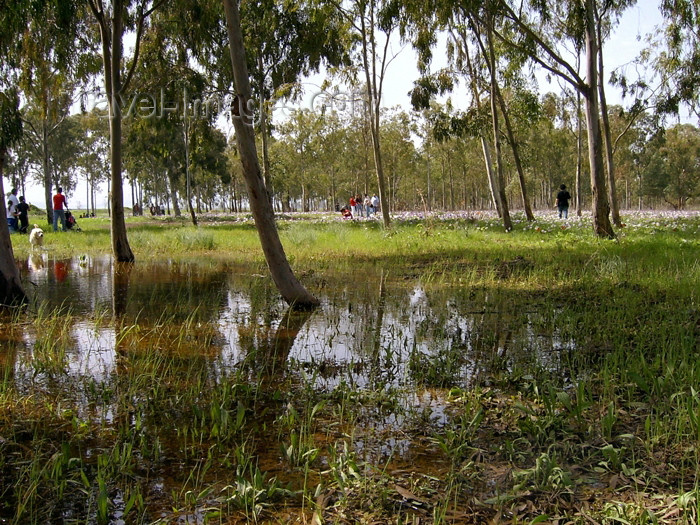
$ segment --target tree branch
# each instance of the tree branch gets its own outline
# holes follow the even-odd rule
[[[501,4],[509,15],[509,19],[528,37],[532,39],[555,63],[564,68],[565,72],[547,63],[538,57],[532,55],[521,45],[514,42],[503,35],[494,27],[494,34],[505,43],[510,46],[525,53],[529,57],[545,69],[568,82],[578,89],[585,88],[586,84],[575,69],[566,61],[551,47],[543,40],[506,4]]]

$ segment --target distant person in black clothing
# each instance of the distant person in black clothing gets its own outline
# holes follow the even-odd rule
[[[29,223],[28,218],[29,205],[25,201],[25,197],[20,195],[19,199],[19,203],[16,208],[18,213],[19,225],[19,233],[27,233]]]
[[[556,205],[558,209],[559,214],[559,218],[568,218],[569,201],[571,198],[571,196],[564,184],[562,184],[556,198]]]

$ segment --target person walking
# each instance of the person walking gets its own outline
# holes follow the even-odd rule
[[[27,233],[29,224],[28,217],[29,205],[25,201],[25,197],[20,195],[19,200],[19,204],[15,207],[18,213],[19,227],[19,233]]]
[[[566,185],[562,184],[556,198],[556,205],[558,209],[559,218],[568,218],[569,201],[572,197],[566,188]]]
[[[56,232],[58,231],[58,222],[60,218],[61,223],[62,231],[66,232],[66,220],[65,209],[67,209],[67,204],[66,197],[63,195],[61,187],[57,187],[57,193],[53,197],[53,231]]]
[[[375,192],[371,198],[371,203],[373,211],[374,214],[378,213],[379,207],[379,199]]]

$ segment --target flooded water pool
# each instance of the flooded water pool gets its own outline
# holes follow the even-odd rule
[[[140,501],[145,522],[202,522],[212,501],[245,507],[240,495],[222,499],[226,485],[255,477],[256,468],[263,470],[265,480],[280,479],[298,491],[338,462],[341,444],[366,465],[389,465],[398,470],[418,465],[438,476],[444,467],[427,429],[440,429],[455,419],[450,397],[451,390],[486,386],[498,374],[540,367],[566,375],[565,357],[575,344],[557,332],[557,307],[507,290],[425,287],[418,282],[392,278],[391,268],[362,268],[354,277],[312,276],[311,283],[322,307],[305,313],[288,309],[267,277],[222,261],[115,263],[110,256],[55,259],[45,252],[20,262],[23,281],[32,299],[25,320],[0,338],[0,367],[15,396],[62,400],[57,415],[77,434],[83,426],[81,463],[90,464],[90,458],[113,456],[126,447],[137,459],[121,458],[130,479],[111,487],[109,515],[101,522],[124,523],[123,514]],[[61,515],[88,512],[76,503],[56,511]],[[218,488],[192,500],[189,492],[206,486]],[[99,484],[90,478],[84,491],[99,493]],[[308,474],[309,464],[316,464],[319,472]],[[90,468],[99,478],[100,462]],[[129,494],[141,497],[129,506]]]
[[[382,386],[469,386],[493,365],[511,367],[521,360],[534,360],[548,368],[558,368],[560,351],[573,348],[573,341],[560,339],[556,330],[556,310],[539,310],[530,297],[525,309],[521,298],[502,292],[456,289],[426,291],[421,285],[392,282],[390,270],[378,269],[376,275],[368,275],[365,268],[354,280],[315,291],[323,305],[313,312],[290,312],[265,275],[250,274],[224,263],[151,262],[134,265],[113,262],[110,256],[52,260],[45,254],[31,257],[22,264],[23,278],[33,299],[33,307],[49,312],[60,311],[71,317],[70,337],[73,343],[69,367],[74,373],[99,378],[113,371],[117,354],[126,348],[137,351],[159,351],[206,358],[214,376],[223,369],[239,365],[252,349],[268,348],[282,354],[289,368],[303,368],[317,375],[315,388],[332,390],[342,382],[361,389]],[[30,351],[37,334],[28,326],[19,345]],[[126,326],[138,326],[142,336],[138,340],[118,332]],[[426,364],[442,365],[439,377],[432,378]]]

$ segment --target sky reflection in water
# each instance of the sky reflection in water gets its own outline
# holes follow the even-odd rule
[[[538,310],[536,306],[524,312],[505,292],[477,292],[465,289],[426,291],[417,283],[389,282],[382,274],[368,275],[365,268],[357,280],[325,288],[320,295],[323,304],[286,338],[287,364],[315,377],[315,388],[331,390],[343,384],[362,390],[423,384],[427,386],[467,386],[494,365],[511,368],[520,359],[538,360],[541,367],[557,368],[559,350],[573,347],[571,341],[559,341],[552,318],[557,312]],[[31,256],[21,267],[24,283],[33,282],[34,303],[49,312],[55,309],[70,310],[73,323],[70,336],[75,343],[68,356],[69,373],[103,380],[115,370],[118,331],[135,324],[151,332],[138,343],[142,350],[201,355],[204,340],[213,375],[239,364],[250,351],[274,344],[287,309],[265,276],[247,275],[224,263],[191,264],[179,262],[149,262],[123,267],[114,264],[111,257],[76,257],[66,260],[56,260],[45,254]],[[29,325],[23,337],[24,345],[30,352],[36,336]],[[18,359],[20,369],[27,361]]]

